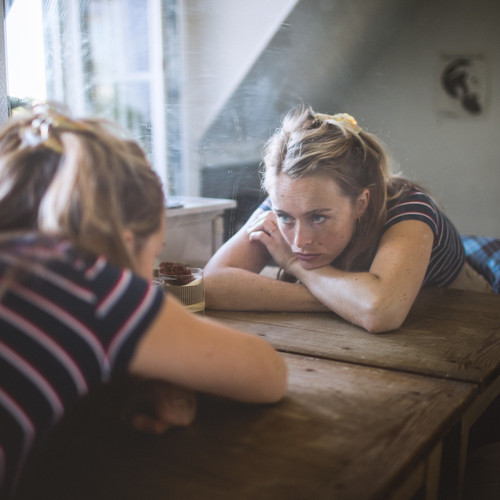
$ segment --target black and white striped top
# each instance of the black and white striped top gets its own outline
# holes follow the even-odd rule
[[[163,300],[162,292],[131,272],[111,265],[103,257],[87,260],[73,250],[67,242],[42,241],[39,237],[31,236],[0,246],[0,284],[8,287],[0,300],[0,499],[9,498],[31,453],[47,436],[53,426],[72,405],[94,385],[107,380],[112,373],[125,371],[138,342],[157,313]],[[9,281],[7,272],[20,257],[25,261],[24,272],[13,282]]]

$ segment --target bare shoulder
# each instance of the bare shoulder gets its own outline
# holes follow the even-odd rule
[[[406,220],[398,223],[388,229],[382,236],[370,271],[379,276],[393,274],[401,281],[405,275],[411,281],[416,280],[419,286],[423,280],[430,258],[434,240],[434,235],[430,227],[423,222],[416,220]]]
[[[434,237],[433,233],[430,227],[422,221],[414,220],[407,220],[396,223],[384,232],[381,238],[379,247],[393,246],[414,248],[415,245],[420,248],[432,248]]]

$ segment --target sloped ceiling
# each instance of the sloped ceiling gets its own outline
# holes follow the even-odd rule
[[[199,143],[202,167],[207,166],[258,160],[262,144],[277,126],[282,115],[292,107],[302,102],[322,112],[341,112],[343,96],[355,79],[362,78],[365,71],[377,63],[377,59],[396,34],[405,27],[405,21],[418,3],[417,0],[300,0],[283,24],[277,27],[275,35],[218,114]]]

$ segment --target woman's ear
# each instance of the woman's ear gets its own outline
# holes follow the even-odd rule
[[[123,234],[123,239],[126,245],[128,250],[131,255],[134,255],[135,251],[135,240],[134,235],[132,231],[128,229],[125,229],[122,234]]]
[[[363,216],[368,207],[370,199],[370,193],[369,189],[365,189],[358,197],[355,204],[356,218],[359,218]]]

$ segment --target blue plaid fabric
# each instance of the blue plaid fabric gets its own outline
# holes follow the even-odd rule
[[[491,285],[495,293],[500,293],[500,239],[476,236],[469,236],[461,235],[464,246],[467,260],[472,267],[479,273],[484,276]]]

